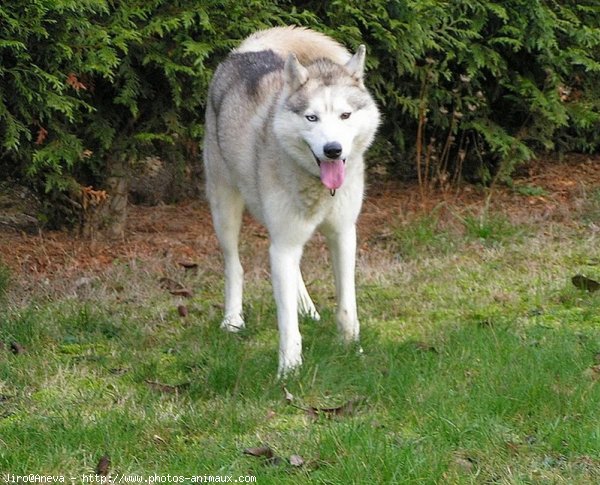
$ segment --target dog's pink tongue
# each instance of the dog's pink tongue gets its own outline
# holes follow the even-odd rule
[[[343,160],[336,160],[332,161],[322,161],[320,165],[320,177],[322,182],[328,189],[333,190],[340,188],[344,181],[345,173],[345,164]]]

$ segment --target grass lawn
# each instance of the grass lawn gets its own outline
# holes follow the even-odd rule
[[[18,275],[0,271],[0,284],[5,293],[0,313],[0,408],[0,472],[21,475],[34,473],[77,477],[94,472],[102,455],[110,458],[109,475],[184,475],[256,476],[256,483],[415,483],[583,484],[600,483],[600,293],[577,289],[570,280],[578,273],[600,281],[600,237],[594,221],[600,220],[600,192],[589,192],[570,224],[516,220],[498,212],[462,214],[436,211],[391,225],[384,237],[361,245],[357,280],[363,355],[338,343],[333,314],[333,290],[328,265],[308,266],[309,289],[321,312],[322,322],[303,321],[304,367],[284,382],[276,381],[277,337],[274,303],[266,274],[250,277],[246,287],[246,331],[238,336],[220,332],[222,275],[212,267],[187,272],[173,264],[166,272],[196,292],[187,300],[175,298],[157,284],[161,274],[137,259],[117,260],[109,270],[76,284],[59,298],[40,291],[25,303],[16,303],[11,288]],[[369,258],[369,246],[383,256],[383,262]],[[185,304],[190,314],[182,318],[176,305]],[[259,457],[243,451],[265,445],[268,449],[255,451]],[[251,258],[251,248],[245,247],[245,258]]]

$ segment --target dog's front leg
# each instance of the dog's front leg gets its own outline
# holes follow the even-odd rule
[[[302,346],[298,320],[298,269],[302,253],[302,246],[292,245],[288,243],[280,243],[275,241],[271,244],[270,252],[272,280],[275,300],[276,302],[280,344],[279,345],[279,361],[278,376],[282,377],[302,364]]]
[[[337,305],[336,321],[344,341],[349,342],[357,341],[359,337],[359,322],[357,314],[355,287],[356,230],[355,224],[350,224],[340,227],[329,227],[324,231],[332,257],[336,287]]]

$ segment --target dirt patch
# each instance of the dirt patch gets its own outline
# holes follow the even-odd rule
[[[159,267],[166,258],[173,261],[193,261],[204,267],[219,267],[221,262],[208,207],[205,202],[196,201],[170,206],[131,206],[126,239],[117,242],[87,241],[63,231],[47,231],[31,234],[12,229],[0,228],[0,260],[10,268],[16,281],[52,280],[56,278],[73,278],[84,273],[88,275],[102,272],[118,261],[138,260]],[[492,198],[492,209],[501,211],[514,220],[554,221],[567,223],[589,193],[600,188],[600,157],[572,156],[562,162],[552,161],[536,161],[523,168],[514,181],[515,187],[498,187]],[[390,182],[382,183],[371,182],[359,222],[359,237],[363,251],[380,235],[385,235],[393,225],[401,223],[438,207],[453,211],[479,211],[483,207],[487,192],[483,189],[468,185],[452,190],[430,192],[424,201],[417,186]],[[268,243],[266,230],[247,216],[242,235],[243,244],[247,251],[258,250],[263,256],[256,263],[264,266],[264,254]],[[322,238],[312,245],[312,250],[322,251]]]

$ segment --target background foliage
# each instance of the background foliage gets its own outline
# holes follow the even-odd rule
[[[442,176],[462,172],[485,180],[500,169],[503,176],[508,176],[517,164],[541,150],[598,150],[600,107],[597,89],[600,71],[600,5],[594,0],[581,2],[571,1],[484,0],[449,2],[434,0],[410,0],[391,2],[370,2],[366,9],[359,1],[332,1],[319,11],[317,1],[306,5],[325,19],[338,39],[358,43],[362,37],[371,48],[369,79],[385,112],[386,123],[383,132],[391,142],[390,148],[402,172],[411,174],[420,164],[423,176]]]
[[[205,95],[213,69],[232,47],[253,31],[275,25],[294,24],[310,26],[334,36],[351,49],[363,42],[369,46],[368,82],[382,108],[385,121],[374,157],[389,164],[395,174],[442,182],[465,176],[487,181],[495,173],[507,178],[516,165],[540,151],[597,151],[600,143],[600,6],[596,0],[473,0],[467,1],[409,0],[361,2],[357,0],[305,1],[198,1],[10,0],[0,5],[0,169],[10,177],[25,178],[49,195],[83,183],[101,186],[112,166],[132,168],[147,155],[157,155],[180,170],[199,165]]]

